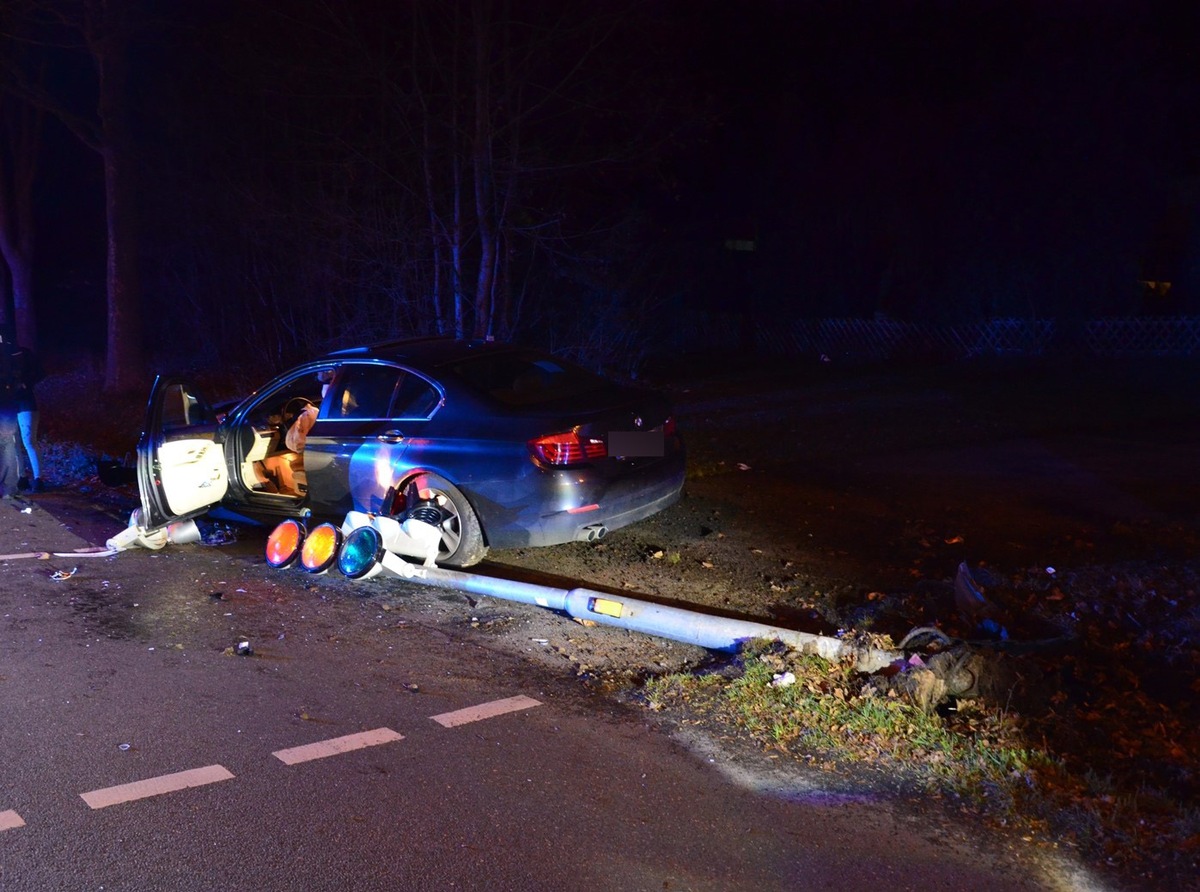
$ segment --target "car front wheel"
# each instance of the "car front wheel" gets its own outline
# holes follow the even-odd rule
[[[411,495],[414,491],[421,502],[436,505],[440,518],[437,523],[441,533],[441,541],[436,562],[440,565],[463,568],[476,564],[483,560],[488,551],[478,519],[473,509],[461,491],[451,483],[438,475],[430,473],[420,473],[406,483],[402,490]],[[401,516],[413,507],[405,499],[396,512]]]

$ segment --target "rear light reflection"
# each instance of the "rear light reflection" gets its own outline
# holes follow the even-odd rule
[[[529,441],[528,445],[535,459],[547,465],[562,467],[607,458],[606,443],[601,439],[582,437],[576,429],[568,432],[545,436]]]

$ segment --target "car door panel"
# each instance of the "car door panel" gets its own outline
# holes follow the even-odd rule
[[[440,403],[441,392],[420,376],[394,364],[371,362],[347,362],[340,367],[319,417],[308,437],[309,493],[314,514],[337,517],[351,510],[384,513],[390,511],[389,494],[404,476],[404,453],[410,448],[409,427],[423,423],[410,418],[415,413],[432,413]]]
[[[159,377],[155,382],[147,408],[146,421],[137,447],[138,465],[137,471],[141,506],[141,523],[148,529],[157,529],[172,522],[199,515],[221,502],[229,491],[229,471],[220,437],[221,428],[207,403],[184,381]]]

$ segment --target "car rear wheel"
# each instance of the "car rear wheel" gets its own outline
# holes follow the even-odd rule
[[[435,474],[420,473],[406,483],[402,491],[412,492],[414,487],[420,500],[433,502],[437,506],[440,516],[441,543],[436,561],[440,565],[456,567],[469,567],[482,561],[488,551],[478,519],[470,504],[460,490],[447,480]],[[408,510],[412,506],[404,504],[398,513]]]

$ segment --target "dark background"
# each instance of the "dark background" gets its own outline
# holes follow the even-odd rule
[[[935,323],[1009,316],[1040,318],[1195,314],[1200,263],[1195,223],[1200,141],[1197,13],[1180,4],[1101,2],[573,2],[515,2],[487,7],[488,139],[495,163],[497,203],[505,206],[498,336],[532,340],[614,368],[687,345],[670,333],[682,318],[700,311],[732,311],[765,318],[874,316]],[[443,226],[452,219],[450,159],[475,147],[472,4],[401,2],[176,3],[129,0],[133,77],[126,96],[136,136],[140,260],[148,357],[157,368],[221,361],[279,367],[317,349],[435,330],[431,208]],[[105,232],[100,158],[51,119],[38,179],[38,311],[43,353],[103,351]],[[60,37],[30,52],[48,65],[51,92],[80,116],[95,112],[95,67],[68,27],[42,16],[44,33]],[[465,171],[464,271],[470,291],[477,257]],[[434,161],[434,192],[425,192],[423,158]],[[1151,293],[1142,281],[1172,281],[1167,295]],[[436,148],[422,150],[426,123]]]

